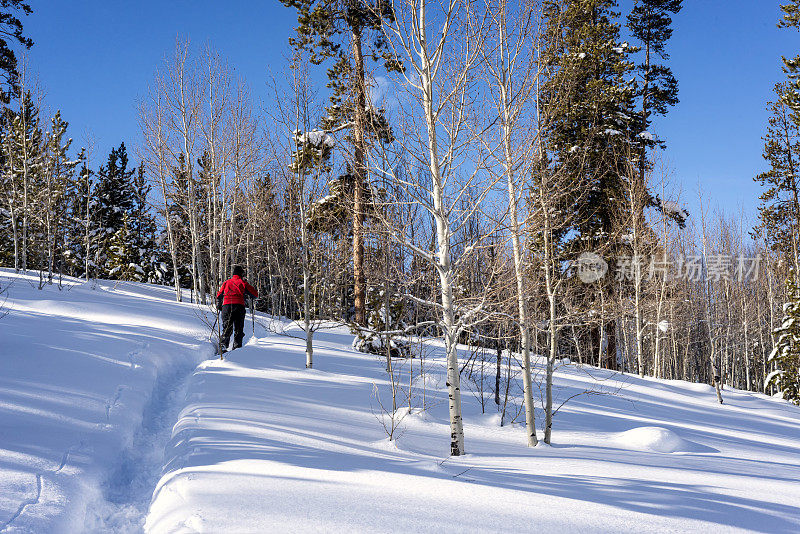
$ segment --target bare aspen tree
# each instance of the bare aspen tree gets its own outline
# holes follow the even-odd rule
[[[2,138],[2,151],[6,164],[3,170],[3,190],[12,229],[13,255],[13,265],[15,272],[20,272],[20,267],[21,253],[19,224],[21,207],[20,202],[22,195],[16,169],[14,154],[15,148],[15,144],[13,136],[10,132],[5,132]],[[6,111],[6,116],[10,117],[12,114]]]
[[[581,361],[580,344],[575,326],[576,319],[586,312],[574,305],[566,287],[570,273],[562,267],[575,258],[566,258],[560,241],[575,223],[576,212],[573,208],[587,192],[579,187],[579,182],[572,173],[581,173],[585,163],[585,154],[581,149],[569,151],[564,160],[551,160],[548,154],[549,142],[548,133],[556,118],[559,108],[569,103],[574,87],[570,73],[543,63],[537,70],[534,93],[535,103],[535,163],[532,167],[528,202],[530,206],[530,227],[536,238],[532,240],[533,264],[543,277],[546,306],[545,318],[547,341],[547,350],[545,355],[544,400],[544,443],[551,444],[553,419],[555,412],[553,393],[554,370],[559,356],[559,334],[564,325],[571,324],[579,361]],[[548,27],[549,31],[537,33],[536,52],[540,58],[545,48],[557,46],[561,31],[561,20],[554,18]],[[542,87],[546,84],[555,89],[545,92]]]
[[[188,218],[191,246],[191,268],[194,292],[198,295],[201,303],[206,304],[206,285],[203,262],[201,258],[201,244],[202,240],[197,201],[197,182],[194,172],[194,160],[197,155],[197,141],[200,118],[201,95],[198,78],[190,59],[189,42],[177,42],[175,53],[164,74],[164,100],[167,107],[166,121],[171,134],[175,139],[175,145],[172,149],[174,154],[181,156],[183,170],[186,179],[185,208]]]
[[[58,157],[56,151],[59,147],[53,146],[54,138],[56,134],[56,125],[54,120],[52,131],[46,133],[44,143],[46,164],[43,169],[45,198],[42,206],[43,210],[42,218],[44,219],[45,243],[47,262],[47,274],[48,282],[52,283],[55,247],[55,226],[57,223],[55,219],[54,208],[54,204],[59,201],[59,196],[56,190],[56,185],[58,180],[57,169],[58,163],[54,160]]]
[[[667,332],[674,336],[676,327],[672,314],[669,320],[665,319],[665,305],[669,305],[670,309],[674,309],[673,303],[666,303],[670,291],[674,293],[676,273],[670,268],[670,260],[674,258],[672,227],[669,215],[671,211],[679,210],[679,197],[664,203],[665,209],[656,216],[656,222],[654,228],[660,225],[661,229],[659,236],[660,240],[650,259],[651,265],[651,277],[655,285],[655,301],[653,360],[653,375],[658,378],[663,378],[664,360],[662,353],[664,349],[662,342],[663,334]],[[661,159],[657,157],[655,168],[661,171],[661,197],[666,199],[666,172]]]
[[[633,320],[636,365],[640,377],[644,377],[646,373],[646,363],[644,351],[645,320],[644,318],[645,294],[643,270],[647,255],[652,249],[650,241],[650,229],[645,218],[645,211],[649,198],[648,190],[651,173],[646,171],[642,173],[641,168],[637,168],[633,154],[629,153],[625,159],[627,176],[625,193],[626,197],[625,213],[618,214],[622,230],[630,233],[622,236],[630,251],[630,273],[626,273],[626,279],[630,275],[633,285]]]
[[[285,93],[277,82],[273,82],[273,91],[276,96],[276,112],[272,117],[275,124],[275,132],[271,137],[269,149],[275,175],[283,181],[291,217],[284,226],[284,244],[291,246],[299,241],[300,249],[299,261],[302,280],[299,295],[291,273],[293,265],[279,262],[278,267],[289,284],[289,291],[301,305],[299,325],[303,332],[306,344],[306,368],[313,368],[313,345],[314,333],[326,324],[318,312],[319,302],[328,298],[328,294],[320,294],[318,280],[321,266],[315,254],[318,248],[309,231],[309,212],[312,205],[321,195],[325,177],[329,171],[329,162],[333,148],[333,140],[327,133],[317,130],[309,131],[312,123],[313,89],[301,55],[297,52],[286,77],[290,80],[291,85]]]
[[[712,383],[715,389],[718,402],[722,405],[723,399],[721,392],[721,378],[717,358],[717,340],[711,282],[708,271],[708,260],[711,250],[709,241],[710,239],[710,234],[707,226],[706,215],[703,209],[703,198],[701,193],[699,199],[700,206],[701,238],[702,253],[705,265],[703,271],[703,288],[705,315],[705,321],[707,328],[709,339],[709,351],[708,358],[711,369],[712,377]]]
[[[200,127],[203,139],[203,156],[204,160],[203,177],[205,181],[206,201],[206,224],[208,236],[206,245],[208,250],[210,272],[209,276],[211,287],[218,287],[227,271],[224,261],[225,241],[225,226],[226,190],[223,176],[226,159],[223,134],[225,112],[227,111],[229,93],[227,73],[219,55],[207,44],[203,51],[203,84],[205,88],[206,112],[201,114]]]
[[[87,150],[83,159],[83,166],[80,171],[81,183],[85,197],[84,212],[84,216],[82,222],[84,229],[83,237],[84,255],[84,269],[86,282],[90,279],[90,252],[92,244],[92,211],[93,201],[91,175],[91,171],[89,170],[88,163],[91,159],[92,146],[91,143],[87,143]]]
[[[353,116],[354,126],[352,130],[354,151],[354,169],[356,177],[354,186],[352,227],[353,239],[353,270],[355,323],[365,325],[366,297],[366,283],[364,271],[364,239],[365,203],[364,182],[367,176],[365,130],[366,91],[365,81],[364,62],[362,51],[362,34],[360,28],[353,26],[351,33],[351,39],[353,58],[353,90],[355,97],[355,112]]]
[[[18,117],[22,133],[20,141],[22,172],[22,220],[21,253],[20,267],[23,272],[27,272],[28,242],[29,219],[30,177],[30,152],[32,149],[27,133],[29,125],[27,115],[25,112],[26,102],[29,96],[25,82],[27,69],[23,68],[20,74],[20,108],[21,112]]]
[[[66,217],[65,205],[67,198],[69,184],[73,181],[74,170],[82,158],[75,160],[69,158],[68,151],[73,140],[65,137],[68,124],[62,118],[58,110],[51,120],[51,127],[46,135],[44,145],[44,163],[42,171],[45,178],[43,195],[45,199],[39,199],[39,205],[43,207],[45,213],[39,218],[44,219],[45,241],[44,245],[47,267],[47,282],[52,284],[55,264],[55,258],[62,240],[62,231]]]
[[[31,123],[34,118],[28,114],[28,109],[35,109],[32,101],[34,93],[40,94],[31,77],[28,67],[28,58],[25,54],[20,63],[16,102],[18,107],[18,111],[11,126],[11,130],[16,130],[16,135],[10,134],[10,140],[14,162],[12,162],[12,173],[19,175],[20,186],[19,199],[21,203],[17,211],[21,229],[18,248],[15,241],[15,255],[20,256],[15,261],[16,268],[27,273],[30,243],[29,236],[33,208],[31,204],[34,196],[32,191],[34,176],[41,171],[40,158],[36,157],[39,151],[39,122]],[[17,169],[13,168],[15,162]]]
[[[189,265],[194,292],[204,304],[208,288],[217,286],[242,248],[251,245],[246,238],[254,229],[242,227],[242,221],[252,221],[252,217],[242,217],[246,189],[263,169],[263,157],[257,119],[253,113],[249,90],[243,80],[232,80],[227,63],[208,45],[197,61],[193,59],[188,43],[178,43],[174,57],[156,75],[154,85],[140,107],[140,123],[144,137],[142,158],[151,180],[157,183],[161,193],[160,198],[172,260],[176,294],[180,294],[180,264]],[[183,255],[184,241],[189,245],[188,260]],[[185,215],[185,220],[177,220],[176,209]]]
[[[171,157],[168,145],[168,135],[165,116],[167,111],[164,101],[164,92],[166,88],[162,85],[163,79],[157,76],[154,87],[148,91],[148,96],[139,103],[138,110],[139,125],[143,135],[143,141],[139,154],[146,171],[157,184],[160,189],[161,210],[164,220],[172,266],[174,287],[177,302],[182,302],[182,294],[180,281],[177,238],[169,205],[171,187],[168,182],[171,163]],[[89,237],[87,232],[87,243]]]
[[[235,214],[252,211],[252,206],[245,203],[245,188],[255,180],[264,169],[263,154],[263,142],[259,135],[259,124],[252,107],[249,88],[241,78],[234,82],[231,92],[231,104],[227,114],[229,146],[228,154],[229,178],[223,189],[223,195],[220,207],[221,218],[227,217],[227,224],[223,221],[219,222],[225,236],[224,254],[219,261],[221,272],[226,272],[227,266],[234,262],[230,261],[231,254],[236,256],[235,262],[239,262],[239,251],[243,246],[241,241],[245,240],[245,249],[248,243],[249,233],[246,228],[238,228]],[[238,235],[239,243],[234,243],[234,238]],[[253,219],[248,213],[247,221]]]
[[[562,267],[563,258],[559,251],[558,239],[570,227],[574,214],[566,208],[580,192],[575,189],[575,184],[560,165],[544,166],[544,158],[540,155],[538,162],[542,166],[534,170],[531,200],[533,208],[531,225],[535,226],[538,238],[535,242],[536,265],[540,268],[544,278],[544,288],[547,305],[546,319],[547,347],[545,371],[545,402],[544,443],[551,444],[552,428],[554,414],[553,383],[555,366],[558,359],[559,333],[565,323],[576,317],[575,312],[571,312],[560,303],[568,299],[565,288],[567,281],[567,274]]]
[[[534,11],[535,4],[513,2],[501,0],[496,4],[487,2],[487,9],[491,14],[493,31],[484,51],[483,65],[485,66],[492,97],[498,116],[498,147],[486,147],[495,153],[507,188],[509,232],[512,248],[518,319],[522,357],[523,390],[528,446],[536,446],[538,442],[535,423],[531,370],[531,330],[525,276],[526,264],[524,258],[526,243],[523,239],[525,229],[522,199],[527,189],[527,182],[535,156],[532,152],[536,142],[532,119],[535,87],[538,77],[535,48],[538,13]]]
[[[430,215],[435,229],[435,253],[416,247],[405,239],[403,243],[433,265],[438,275],[440,302],[434,303],[409,294],[412,299],[439,310],[447,357],[447,377],[451,439],[450,454],[456,456],[465,454],[458,355],[458,337],[482,311],[486,303],[482,301],[468,308],[457,305],[454,292],[455,270],[452,253],[454,226],[464,222],[477,209],[489,189],[484,187],[476,202],[466,213],[455,213],[458,200],[471,187],[477,186],[477,171],[471,172],[463,166],[475,137],[466,124],[470,118],[472,99],[472,74],[480,60],[488,25],[484,14],[474,2],[452,0],[438,6],[422,0],[398,0],[393,3],[396,19],[395,23],[385,23],[386,38],[407,69],[399,80],[409,101],[401,107],[402,136],[398,136],[405,152],[428,170],[423,180],[416,180],[413,172],[393,176]],[[476,243],[467,252],[475,249]]]
[[[634,179],[630,180],[632,185],[629,189],[629,198],[633,217],[630,225],[631,233],[631,246],[634,282],[634,302],[636,353],[637,363],[640,377],[645,377],[645,366],[643,342],[644,332],[643,309],[643,275],[642,271],[645,247],[643,242],[645,229],[643,212],[646,201],[645,195],[646,175],[641,177],[641,181]]]

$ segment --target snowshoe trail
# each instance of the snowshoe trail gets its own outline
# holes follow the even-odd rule
[[[88,520],[87,529],[105,528],[118,532],[138,532],[143,526],[153,491],[161,475],[164,461],[164,451],[172,435],[172,428],[185,401],[186,384],[196,366],[189,364],[177,368],[164,376],[159,376],[142,416],[141,426],[133,438],[131,445],[123,451],[103,485],[103,502],[97,504],[92,517]]]
[[[0,508],[0,530],[8,532],[141,532],[154,486],[160,477],[165,447],[183,402],[184,384],[200,362],[214,355],[202,340],[209,334],[197,316],[203,309],[190,303],[178,304],[165,288],[129,283],[90,283],[66,278],[63,291],[47,284],[39,291],[36,276],[0,272],[3,287],[9,288],[6,306],[10,313],[2,319],[5,342],[0,379]]]

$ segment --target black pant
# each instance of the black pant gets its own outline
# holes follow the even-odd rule
[[[222,313],[223,329],[219,347],[223,350],[227,350],[231,335],[235,329],[234,340],[234,348],[241,348],[244,335],[244,324],[246,313],[246,307],[241,304],[227,304],[222,306]]]

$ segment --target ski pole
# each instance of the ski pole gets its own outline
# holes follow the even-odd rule
[[[251,324],[252,322],[252,333],[253,337],[255,335],[254,328],[254,298],[251,297],[250,300]]]
[[[219,310],[217,309],[216,311],[214,324],[212,326],[210,335],[213,339],[213,334],[216,329],[218,336],[216,340],[215,339],[216,350],[219,351],[220,341],[219,318]]]
[[[218,334],[217,343],[219,347],[221,344],[221,324],[219,323],[219,319],[220,311],[218,307],[217,312],[217,332]],[[221,352],[221,347],[219,348],[220,352]]]
[[[216,310],[216,317],[211,329],[212,333],[217,327],[218,322],[219,318],[219,310]]]

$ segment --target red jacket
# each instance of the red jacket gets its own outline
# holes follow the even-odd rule
[[[245,294],[255,298],[258,296],[257,290],[238,275],[235,275],[223,283],[217,294],[217,299],[224,295],[223,305],[230,304],[245,304]]]

